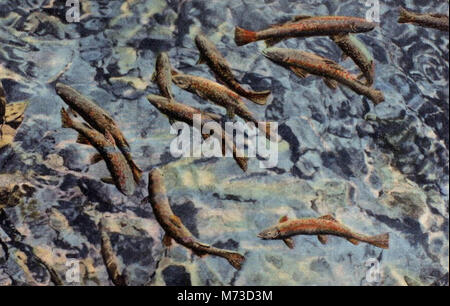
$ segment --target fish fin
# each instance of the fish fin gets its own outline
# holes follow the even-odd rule
[[[377,247],[387,249],[389,248],[389,233],[384,233],[384,234],[372,236],[369,239],[368,243]]]
[[[76,143],[80,144],[91,145],[90,141],[83,135],[81,134],[79,134],[77,138]]]
[[[235,111],[234,107],[231,107],[227,108],[227,116],[231,119],[233,119],[235,115]]]
[[[338,86],[338,82],[335,80],[334,80],[327,78],[323,78],[323,80],[326,86],[333,90],[336,90]]]
[[[271,47],[284,40],[285,39],[287,39],[287,37],[278,37],[274,38],[266,39],[265,42],[266,47]]]
[[[247,171],[248,167],[248,158],[244,157],[234,157],[234,158],[241,169],[245,172]]]
[[[192,251],[196,256],[201,257],[202,257],[208,254],[207,252],[196,250],[192,250]]]
[[[438,13],[430,13],[429,16],[437,18],[447,18],[448,20],[448,16],[444,14]]]
[[[282,240],[284,241],[283,242],[291,249],[293,249],[295,247],[295,243],[293,239],[291,238],[286,238]]]
[[[360,73],[356,76],[357,81],[358,80],[360,80],[364,78],[364,74],[362,72]]]
[[[265,91],[257,92],[248,92],[250,93],[246,94],[246,98],[259,105],[265,105],[271,93],[270,89]]]
[[[201,98],[205,100],[209,100],[206,94],[205,95],[202,91],[198,90],[195,90],[195,93]]]
[[[170,218],[170,220],[175,226],[180,227],[180,224],[182,224],[181,220],[178,216],[174,215],[171,215]]]
[[[173,68],[171,70],[171,75],[173,76],[181,74],[177,69]]]
[[[318,235],[317,237],[319,241],[323,244],[326,244],[328,241],[328,236],[326,235]]]
[[[347,238],[347,240],[351,243],[355,245],[358,245],[359,243],[360,242],[356,239],[352,238]]]
[[[228,261],[235,269],[240,270],[245,260],[245,257],[242,255],[238,253],[233,252],[232,254],[231,252],[227,254],[226,258]]]
[[[103,183],[108,184],[114,185],[114,181],[112,177],[104,177],[100,179]]]
[[[299,77],[302,78],[304,78],[308,76],[309,74],[308,72],[298,67],[290,66],[290,70]]]
[[[68,113],[74,117],[76,117],[74,118],[78,117],[78,113],[71,107],[68,108]]]
[[[63,107],[61,110],[61,117],[62,127],[65,128],[71,128],[73,126],[73,122],[66,110]]]
[[[252,31],[246,30],[237,26],[235,28],[235,42],[237,46],[241,46],[256,41],[256,32]]]
[[[341,57],[341,60],[344,61],[348,59],[348,55],[344,53],[343,53]]]
[[[339,222],[331,215],[325,215],[320,217],[317,219],[322,219],[330,221]]]
[[[209,112],[204,112],[205,115],[211,117],[211,119],[212,119],[217,122],[221,122],[222,116],[219,115],[215,113]]]
[[[142,177],[143,171],[136,165],[134,161],[132,161],[132,165],[131,168],[133,175],[134,180],[137,185],[140,181]]]
[[[112,135],[109,131],[105,131],[104,137],[105,135],[105,137],[108,141],[109,142],[113,145],[115,146],[116,144],[114,139]]]
[[[156,76],[157,72],[155,71],[154,71],[151,77],[151,82],[155,82],[156,80]]]
[[[201,53],[198,60],[196,63],[196,65],[200,65],[206,63],[206,60],[205,55],[204,57]]]
[[[101,154],[100,153],[97,153],[93,154],[90,158],[90,164],[92,165],[97,163],[103,160],[103,158]]]
[[[408,11],[402,7],[399,7],[399,14],[398,23],[408,23],[413,21],[414,20],[414,16]]]
[[[169,247],[172,245],[172,238],[166,233],[163,238],[162,242],[164,246]]]
[[[288,221],[289,220],[288,216],[284,215],[286,216],[282,216],[279,220],[278,223],[282,223]]]
[[[170,118],[168,117],[169,124],[172,125],[177,121],[172,118]]]

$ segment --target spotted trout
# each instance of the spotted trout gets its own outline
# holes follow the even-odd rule
[[[126,160],[120,150],[116,148],[115,140],[109,131],[105,131],[105,135],[81,122],[72,119],[65,109],[61,108],[61,119],[63,128],[71,128],[75,130],[88,140],[91,145],[97,150],[105,162],[112,177],[113,182],[120,192],[128,196],[133,194],[135,190],[135,182],[133,178],[133,174]]]
[[[270,140],[271,129],[270,128],[270,124],[258,124],[258,120],[254,116],[248,109],[238,94],[226,87],[213,81],[209,80],[205,78],[191,75],[176,73],[173,77],[173,82],[179,87],[197,95],[202,98],[225,108],[227,112],[228,117],[233,118],[235,114],[247,122],[252,122],[265,134],[266,138]],[[279,139],[278,135],[273,134],[274,139]]]
[[[6,122],[6,106],[7,102],[6,98],[6,94],[3,87],[1,80],[0,83],[0,141],[3,137],[3,131],[2,133],[3,126]]]
[[[295,16],[293,20],[282,24],[273,25],[267,29],[255,32],[243,29],[239,27],[235,27],[235,41],[238,46],[245,45],[252,42],[264,40],[269,48],[270,47],[283,40],[296,37],[329,36],[345,33],[359,33],[368,32],[372,30],[376,27],[376,23],[369,22],[362,18],[341,16]]]
[[[168,55],[164,52],[157,55],[155,71],[152,76],[152,81],[156,82],[159,89],[161,95],[174,101],[172,90],[172,69]]]
[[[328,87],[335,89],[339,83],[348,87],[358,94],[366,96],[376,104],[378,104],[384,101],[384,96],[382,92],[361,83],[356,76],[352,75],[341,66],[335,62],[331,60],[312,53],[292,49],[271,47],[262,51],[264,56],[277,64],[289,69],[299,77],[304,78],[310,74],[316,75],[322,77]]]
[[[358,66],[362,73],[362,76],[365,78],[367,86],[372,86],[374,81],[375,67],[375,62],[372,56],[365,46],[356,36],[349,34],[340,34],[332,36],[331,35],[331,39],[340,47],[344,54],[344,59],[349,56],[357,66]]]
[[[201,256],[209,254],[224,258],[235,268],[239,270],[245,260],[245,257],[237,252],[221,249],[198,241],[184,225],[180,219],[173,212],[170,206],[165,187],[163,177],[160,170],[155,168],[149,172],[149,184],[148,188],[149,194],[148,198],[153,210],[156,219],[165,232],[165,236],[163,241],[166,246],[170,245],[172,239],[183,246],[192,250],[196,255]]]
[[[230,67],[226,60],[216,47],[206,36],[200,34],[195,37],[196,45],[200,52],[200,56],[197,64],[206,63],[220,81],[224,83],[228,87],[240,95],[260,105],[265,105],[271,93],[269,90],[258,92],[246,89],[236,80]]]
[[[449,32],[449,16],[444,14],[434,13],[430,13],[422,14],[411,12],[407,10],[400,6],[399,10],[399,14],[398,23],[409,23],[420,26],[424,27],[437,29],[443,31]]]
[[[299,235],[317,235],[318,239],[322,244],[326,244],[328,240],[328,235],[338,236],[346,239],[353,244],[358,246],[359,242],[364,242],[380,248],[387,249],[389,248],[389,233],[373,236],[368,236],[356,233],[338,222],[335,218],[330,215],[326,215],[319,218],[309,218],[289,220],[287,216],[281,218],[278,224],[264,230],[258,234],[258,237],[266,240],[283,240],[288,247],[292,249],[295,245],[292,236]]]
[[[140,180],[142,175],[142,171],[135,163],[132,158],[130,151],[130,147],[127,141],[118,126],[109,114],[94,102],[84,96],[73,88],[67,85],[60,83],[56,83],[56,90],[57,93],[69,107],[78,113],[90,125],[105,135],[107,131],[112,135],[117,145],[125,157],[133,173],[133,176],[137,184]],[[82,139],[79,141],[83,143]]]
[[[161,112],[173,120],[184,122],[191,126],[194,126],[194,115],[198,114],[201,115],[201,129],[206,124],[211,121],[221,122],[221,118],[219,115],[202,111],[196,108],[180,103],[174,101],[170,102],[169,99],[161,96],[153,95],[147,95],[147,100]],[[248,166],[248,159],[242,154],[238,154],[236,147],[226,133],[222,129],[221,134],[222,136],[220,140],[226,146],[223,146],[223,155],[227,145],[233,153],[233,157],[241,169],[245,172]],[[203,138],[207,138],[209,136],[202,134]],[[218,134],[213,136],[218,137]]]

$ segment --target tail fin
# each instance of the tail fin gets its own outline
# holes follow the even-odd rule
[[[385,233],[385,234],[378,235],[370,237],[368,243],[375,246],[380,248],[387,249],[389,248],[389,233]]]
[[[271,91],[267,90],[266,91],[256,92],[249,92],[246,94],[246,98],[259,105],[266,105],[268,99],[271,93]]]
[[[73,126],[73,122],[66,110],[63,107],[61,110],[61,115],[62,127],[65,128],[71,128]]]
[[[240,270],[242,265],[244,262],[245,261],[245,257],[242,255],[238,253],[231,253],[231,252],[227,254],[226,258],[229,262],[235,269]]]
[[[245,45],[249,43],[257,41],[256,40],[256,32],[251,31],[243,29],[237,26],[236,25],[235,32],[235,43],[239,46]]]
[[[408,11],[402,7],[400,7],[399,10],[399,14],[398,23],[408,23],[413,21],[413,15]]]

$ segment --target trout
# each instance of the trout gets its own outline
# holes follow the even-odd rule
[[[376,23],[367,21],[363,18],[340,16],[297,16],[292,19],[294,20],[281,24],[272,25],[267,29],[255,32],[243,29],[239,27],[235,27],[235,41],[238,46],[245,45],[252,42],[264,40],[269,48],[270,47],[283,40],[296,37],[329,36],[345,33],[359,33],[368,32],[372,30],[376,27]]]
[[[200,56],[197,64],[206,63],[213,72],[215,73],[216,77],[228,87],[240,95],[259,105],[265,105],[271,93],[269,90],[258,92],[246,89],[236,80],[230,67],[226,60],[216,47],[206,36],[200,34],[195,37],[196,45],[200,52]]]
[[[235,114],[247,122],[252,122],[265,134],[266,138],[270,140],[271,129],[270,128],[270,124],[258,124],[258,121],[248,109],[238,94],[228,88],[213,81],[201,77],[183,74],[175,74],[173,77],[173,82],[179,87],[192,93],[196,94],[202,98],[211,101],[216,104],[225,108],[226,108],[228,117],[233,118]],[[279,140],[279,136],[274,134],[275,139]]]
[[[155,71],[152,76],[152,81],[156,82],[159,89],[161,95],[167,98],[172,101],[174,100],[171,85],[172,87],[172,69],[168,55],[164,51],[157,56],[156,63]]]
[[[128,281],[126,276],[124,273],[120,273],[119,268],[118,261],[113,251],[111,241],[101,221],[99,225],[100,230],[101,242],[101,254],[109,277],[115,286],[127,286]]]
[[[3,87],[1,80],[0,81],[0,141],[3,137],[3,131],[2,133],[3,126],[6,122],[6,106],[7,102],[6,98],[6,94]]]
[[[367,86],[372,86],[374,81],[375,67],[375,62],[372,56],[363,43],[353,35],[349,34],[338,34],[340,35],[331,36],[331,39],[340,47],[344,54],[344,59],[349,56],[357,66],[358,66],[362,73],[361,75],[365,78]]]
[[[149,184],[148,188],[149,194],[148,198],[153,210],[156,219],[165,232],[165,235],[163,241],[167,247],[171,244],[172,239],[183,246],[192,250],[196,255],[201,256],[208,254],[218,256],[224,258],[235,268],[239,270],[245,260],[244,256],[236,252],[217,248],[213,246],[198,241],[184,225],[180,219],[172,212],[166,192],[162,173],[156,168],[149,172]]]
[[[132,171],[135,182],[139,183],[142,175],[142,171],[135,163],[132,158],[129,145],[127,141],[117,125],[110,115],[93,101],[85,97],[80,93],[71,87],[61,83],[56,83],[56,90],[57,93],[69,107],[75,111],[91,126],[106,136],[107,131],[114,138],[115,142],[125,157]],[[86,143],[86,140],[81,137],[77,142]]]
[[[155,95],[147,95],[147,100],[161,112],[173,120],[184,122],[191,126],[194,124],[194,115],[198,114],[201,115],[201,127],[211,121],[221,122],[221,117],[216,114],[205,112],[193,107],[180,103],[174,101],[170,102],[167,98]],[[248,166],[248,159],[244,157],[240,157],[244,154],[238,154],[236,147],[222,129],[221,133],[222,137],[221,138],[222,144],[229,146],[233,153],[233,157],[241,169],[245,172]],[[204,139],[210,136],[209,135],[202,135]],[[225,154],[225,148],[223,145],[223,154]],[[213,136],[218,137],[218,134]]]
[[[338,83],[339,83],[348,87],[358,94],[366,96],[376,104],[378,104],[384,101],[384,96],[382,92],[363,84],[358,80],[356,76],[352,75],[341,66],[332,60],[319,56],[315,54],[292,49],[271,47],[262,51],[263,55],[275,63],[289,69],[299,77],[304,78],[310,74],[311,74],[323,77],[326,85],[333,89],[337,88]]]
[[[358,246],[359,242],[364,242],[380,248],[387,249],[389,248],[389,233],[373,236],[368,236],[356,233],[339,223],[335,218],[330,215],[326,215],[319,218],[309,218],[289,220],[287,216],[285,216],[280,219],[278,224],[262,231],[257,237],[267,240],[283,240],[288,247],[292,249],[295,245],[292,236],[299,235],[317,235],[318,239],[322,244],[326,244],[328,240],[328,235],[338,236],[346,239],[353,244]]]
[[[424,27],[436,29],[443,31],[449,32],[449,16],[444,14],[434,13],[430,13],[422,14],[411,12],[407,10],[400,6],[399,10],[399,14],[398,23],[409,23],[417,25]]]
[[[135,182],[133,178],[133,174],[127,162],[121,152],[116,147],[115,141],[112,135],[109,131],[105,131],[105,135],[81,122],[73,120],[66,111],[62,107],[61,112],[62,128],[71,128],[77,131],[81,135],[87,139],[92,146],[94,146],[106,163],[108,169],[112,176],[112,180],[116,187],[125,195],[132,195],[135,190]]]

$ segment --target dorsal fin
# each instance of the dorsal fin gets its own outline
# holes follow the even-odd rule
[[[325,215],[320,217],[317,219],[322,219],[331,221],[338,222],[332,215]]]
[[[306,15],[296,15],[298,16],[294,16],[292,19],[292,22],[294,22],[298,21],[312,18],[314,16]]]
[[[282,223],[288,221],[288,217],[286,215],[284,216],[279,219],[279,223]]]

